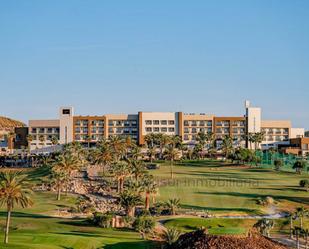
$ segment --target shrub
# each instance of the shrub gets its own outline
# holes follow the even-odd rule
[[[112,223],[113,215],[112,213],[107,213],[103,214],[103,213],[96,212],[93,214],[92,223],[96,226],[104,228],[108,228],[112,227]]]
[[[299,186],[303,188],[308,192],[309,192],[309,180],[305,179],[306,180],[302,180],[299,182]]]
[[[283,165],[283,161],[280,159],[276,159],[275,161],[274,159],[275,170],[277,171],[281,170],[280,169]]]
[[[137,218],[136,218],[134,222],[133,223],[133,228],[137,231],[141,233],[142,235],[147,234],[152,232],[155,226],[155,222],[153,218],[149,216],[141,216]]]

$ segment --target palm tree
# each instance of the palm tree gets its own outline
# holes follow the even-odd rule
[[[117,136],[113,136],[110,138],[109,145],[110,147],[114,156],[114,160],[117,161],[119,161],[122,156],[124,155],[125,151],[125,146],[124,141],[120,138],[122,137]]]
[[[165,152],[165,158],[169,160],[170,162],[170,168],[171,178],[173,179],[174,174],[173,169],[173,167],[174,161],[178,159],[179,157],[179,153],[178,149],[176,149],[172,147],[168,147],[166,151]]]
[[[59,142],[57,137],[56,136],[52,136],[51,141],[52,145],[57,145],[58,143]]]
[[[11,131],[7,133],[6,136],[9,150],[10,150],[11,153],[14,147],[13,142],[14,144],[13,140],[15,139],[16,134],[12,131]]]
[[[228,135],[227,135],[223,138],[221,146],[222,150],[225,154],[225,158],[229,158],[227,157],[232,153],[233,149],[233,142],[232,138]]]
[[[101,165],[103,168],[103,175],[105,175],[105,167],[109,165],[113,162],[113,157],[112,152],[110,148],[107,144],[102,145],[98,146],[94,153],[94,159],[95,163]]]
[[[262,219],[258,221],[254,226],[254,227],[258,228],[261,233],[265,236],[270,237],[270,232],[271,230],[274,226],[274,221],[272,220],[266,219]]]
[[[209,150],[210,147],[214,147],[214,145],[216,137],[214,133],[212,132],[207,132],[206,135],[206,143]]]
[[[265,133],[263,132],[258,132],[254,134],[255,150],[260,147],[259,145],[264,141],[265,137]]]
[[[150,196],[153,194],[157,193],[157,186],[153,178],[153,176],[148,175],[144,175],[146,176],[142,179],[142,185],[145,192],[145,209],[148,210],[149,210],[150,204]]]
[[[149,148],[148,151],[148,155],[151,163],[152,163],[154,158],[156,154],[156,148],[152,147],[154,148]]]
[[[294,163],[293,168],[294,170],[295,168],[296,173],[301,174],[302,170],[305,169],[305,168],[307,164],[307,162],[303,160],[299,161],[301,160],[298,160]]]
[[[130,217],[134,217],[135,209],[136,206],[141,204],[142,203],[141,198],[140,196],[134,193],[129,191],[125,191],[120,194],[120,205],[125,208],[126,212],[126,214]]]
[[[302,232],[303,237],[305,241],[305,249],[308,249],[309,245],[309,239],[308,241],[309,237],[309,229],[303,229]]]
[[[141,147],[140,147],[136,145],[135,144],[131,151],[131,157],[136,160],[140,158],[141,156],[142,158],[143,153],[142,155]]]
[[[174,148],[178,147],[181,142],[181,140],[180,136],[176,135],[172,135],[168,136],[167,144],[168,142],[170,145],[171,146]]]
[[[303,207],[298,207],[296,210],[295,215],[298,219],[299,217],[300,223],[300,227],[302,230],[303,226],[303,220],[305,217],[309,217],[309,210],[302,206]]]
[[[293,232],[294,236],[295,234],[296,240],[296,248],[299,249],[300,249],[300,239],[299,241],[302,231],[303,230],[299,227],[294,227]]]
[[[155,141],[157,136],[155,135],[157,134],[152,133],[148,133],[150,134],[145,135],[144,139],[146,143],[148,148],[154,148],[155,146],[155,142],[157,141]]]
[[[174,228],[167,228],[167,229],[163,231],[163,232],[162,236],[163,242],[164,240],[167,245],[169,249],[172,245],[172,244],[176,242],[181,234],[179,231]]]
[[[161,134],[157,134],[158,140],[160,141],[158,141],[160,145],[160,159],[164,158],[163,157],[163,154],[165,146],[171,142],[171,137],[165,134],[159,133]]]
[[[61,194],[62,190],[67,183],[69,178],[68,174],[67,173],[63,171],[59,171],[54,169],[52,169],[50,177],[51,177],[51,184],[56,188],[57,192],[57,196],[56,200],[60,201],[61,199]]]
[[[28,134],[26,138],[27,139],[28,147],[28,152],[30,155],[31,149],[31,143],[33,140],[33,136],[30,134]]]
[[[82,163],[78,157],[69,152],[65,152],[65,153],[60,154],[55,160],[52,166],[52,170],[54,173],[55,180],[64,179],[65,176],[66,178],[67,183],[72,177],[72,173],[80,169],[82,165]]]
[[[44,135],[40,135],[39,137],[39,141],[41,142],[42,145],[41,146],[42,149],[44,147],[44,143],[46,139]]]
[[[169,199],[166,203],[165,201],[165,205],[169,210],[171,215],[176,215],[176,212],[180,205],[180,199],[175,198],[173,199]]]
[[[118,193],[122,193],[124,184],[125,177],[129,176],[131,174],[130,169],[127,162],[123,161],[118,161],[120,162],[114,162],[111,167],[110,169],[112,174],[113,174],[117,181],[117,189]]]
[[[180,143],[178,146],[178,148],[181,152],[181,157],[184,158],[185,152],[185,150],[186,152],[188,148],[186,144],[184,143]]]
[[[130,171],[134,177],[136,181],[138,181],[140,177],[144,175],[146,172],[146,170],[144,162],[140,160],[129,159],[127,160],[130,167]]]
[[[206,133],[201,131],[199,132],[198,133],[196,137],[196,141],[199,143],[201,150],[202,154],[203,152],[208,138]]]
[[[33,203],[30,197],[30,193],[29,189],[25,189],[25,176],[23,176],[18,172],[13,172],[0,172],[0,204],[1,206],[5,205],[7,210],[7,215],[5,233],[4,243],[6,244],[8,243],[9,229],[10,224],[11,214],[15,206],[18,205],[24,208],[31,206]]]

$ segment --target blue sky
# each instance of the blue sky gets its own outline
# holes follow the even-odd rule
[[[243,115],[243,100],[250,99],[255,105],[263,107],[263,119],[292,119],[294,126],[309,128],[309,1],[305,0],[249,1],[245,0],[193,1],[172,0],[168,1],[132,1],[74,0],[29,1],[1,0],[0,5],[0,114],[25,121],[36,118],[53,118],[57,116],[59,105],[74,105],[77,114],[134,113],[140,110],[147,111],[176,111],[213,113],[217,115]]]

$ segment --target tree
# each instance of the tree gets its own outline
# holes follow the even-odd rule
[[[150,196],[157,193],[157,186],[153,178],[153,176],[149,175],[145,175],[143,179],[142,178],[142,183],[141,183],[143,187],[145,194],[145,209],[148,210],[149,210],[150,204]]]
[[[274,221],[272,220],[266,219],[262,219],[258,221],[254,226],[256,228],[260,231],[260,233],[264,235],[265,236],[270,237],[270,232],[271,230],[274,226]]]
[[[154,158],[156,154],[156,148],[152,147],[148,149],[148,155],[151,163],[152,163]]]
[[[167,228],[167,229],[163,231],[162,238],[165,243],[166,243],[168,248],[171,248],[172,244],[176,242],[180,236],[182,234],[179,231],[174,228]]]
[[[130,191],[125,191],[120,194],[120,205],[125,208],[126,212],[126,214],[130,217],[134,217],[135,212],[135,208],[136,206],[141,204],[142,203],[141,198],[139,195]]]
[[[179,153],[178,149],[176,149],[172,147],[168,147],[168,148],[165,152],[165,158],[169,160],[170,162],[170,170],[171,178],[173,179],[174,174],[173,169],[174,161],[178,159],[179,159]]]
[[[78,170],[79,170],[82,165],[82,163],[78,157],[74,155],[70,152],[65,152],[57,156],[52,166],[52,172],[53,172],[52,176],[56,184],[58,182],[57,190],[58,189],[57,199],[60,200],[60,195],[62,186],[64,185],[59,182],[65,179],[67,183],[72,177],[72,173]],[[60,187],[61,184],[61,189]]]
[[[229,156],[233,151],[233,142],[232,138],[228,135],[224,136],[224,137],[222,141],[221,148],[224,153],[225,153],[225,157],[228,158]]]
[[[113,161],[113,156],[109,146],[106,144],[100,144],[97,148],[94,153],[94,159],[95,163],[102,166],[103,170],[103,174],[105,174],[105,170],[106,166],[110,165]]]
[[[122,138],[118,136],[113,136],[110,138],[109,145],[110,146],[113,156],[114,154],[114,159],[115,161],[119,161],[123,155],[124,155],[126,150],[125,145],[125,144],[124,140],[120,139]]]
[[[51,141],[52,145],[57,145],[59,142],[57,137],[56,136],[52,136]]]
[[[278,172],[283,165],[283,160],[279,159],[276,159],[274,162],[276,172],[277,170]]]
[[[304,218],[309,216],[309,210],[304,207],[298,207],[296,210],[295,214],[296,216],[300,221],[300,227],[302,230],[303,226],[303,220]]]
[[[158,140],[160,147],[160,159],[164,158],[163,157],[163,152],[165,151],[163,151],[167,144],[168,145],[170,142],[171,144],[171,137],[165,134],[159,133],[161,134],[157,134]],[[170,148],[174,148],[173,146]]]
[[[33,136],[30,134],[28,134],[26,138],[27,139],[28,147],[28,152],[30,155],[31,149],[31,143],[33,140]]]
[[[56,200],[59,201],[61,200],[61,194],[62,190],[67,183],[69,178],[68,174],[66,172],[53,169],[52,168],[51,175],[51,181],[52,185],[56,188],[57,194]]]
[[[26,177],[22,175],[18,172],[6,172],[0,172],[0,206],[6,205],[7,215],[5,233],[4,243],[7,244],[9,240],[9,228],[10,224],[11,214],[16,204],[17,205],[23,208],[30,207],[33,203],[30,196],[31,192],[25,188],[25,183]]]
[[[294,170],[295,168],[296,173],[301,174],[301,173],[305,168],[307,163],[305,162],[307,161],[302,160],[298,160],[294,163],[293,168]]]
[[[44,144],[44,143],[46,140],[46,139],[44,135],[40,135],[39,138],[39,140],[41,144],[41,148],[43,148]]]
[[[136,181],[138,181],[141,176],[143,176],[146,172],[146,168],[144,162],[140,160],[130,159],[127,160],[127,161],[129,165],[131,174],[133,175]]]
[[[14,147],[13,144],[14,146],[14,140],[16,136],[16,134],[12,131],[11,131],[7,133],[6,136],[9,150],[10,150],[11,153]]]
[[[134,160],[138,160],[141,156],[142,158],[143,153],[142,155],[141,147],[140,147],[136,145],[132,148],[131,152],[131,156]]]
[[[122,193],[124,184],[125,177],[129,176],[131,174],[130,169],[127,162],[123,161],[118,161],[120,162],[114,162],[111,167],[111,172],[115,177],[117,181],[117,189],[118,193]]]
[[[166,203],[165,201],[165,206],[168,208],[171,215],[176,215],[176,212],[180,205],[180,199],[175,198],[173,199],[169,199]]]
[[[303,188],[308,192],[309,192],[309,180],[305,179],[306,180],[300,180],[299,185],[299,186]]]
[[[145,238],[145,234],[148,234],[152,232],[155,226],[155,222],[153,218],[148,216],[140,216],[134,221],[133,226],[133,228],[141,234],[143,239]]]

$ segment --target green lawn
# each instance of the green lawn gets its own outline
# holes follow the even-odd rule
[[[162,164],[160,169],[151,171],[157,178],[162,185],[160,188],[158,199],[164,201],[170,198],[179,198],[183,208],[187,209],[204,210],[208,210],[212,213],[231,214],[229,213],[246,214],[258,214],[267,213],[271,211],[256,204],[257,198],[271,196],[277,201],[277,208],[283,210],[292,210],[296,207],[303,205],[309,207],[309,193],[297,187],[301,179],[309,179],[309,174],[298,175],[292,172],[277,172],[271,169],[266,169],[237,167],[232,167],[222,162],[208,161],[194,161],[174,166],[174,180],[167,182],[170,177],[170,168],[168,164]]]
[[[210,234],[221,235],[227,235],[225,234],[233,235],[246,234],[253,226],[257,221],[256,219],[243,219],[221,218],[213,218],[209,219],[201,218],[171,218],[173,219],[168,219],[163,223],[167,227],[171,227],[175,228],[180,231],[185,232],[193,231],[200,228],[207,228]],[[290,223],[288,218],[282,218],[274,220],[275,224],[274,229],[272,229],[272,233],[282,233],[289,234]],[[304,223],[304,228],[309,229],[309,222]],[[300,226],[299,221],[294,221],[294,224]]]
[[[57,214],[57,209],[73,205],[75,197],[71,195],[63,198],[59,203],[55,199],[55,194],[47,193],[35,193],[34,198],[35,203],[33,207],[25,209],[16,209],[13,214],[10,234],[9,238],[10,242],[8,246],[4,246],[2,242],[4,233],[0,233],[0,248],[21,249],[62,249],[66,248],[83,249],[106,248],[135,248],[151,248],[151,243],[141,240],[138,233],[127,230],[106,229],[89,226],[86,222],[80,219],[53,218],[49,215]],[[3,228],[5,224],[6,213],[2,210],[0,213],[0,224]]]

